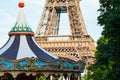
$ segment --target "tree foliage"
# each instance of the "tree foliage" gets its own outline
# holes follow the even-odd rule
[[[100,4],[100,8],[97,10],[101,13],[100,14],[98,17],[98,24],[103,27],[102,36],[97,42],[97,49],[96,47],[97,51],[95,53],[95,63],[90,66],[89,65],[88,72],[88,80],[92,79],[93,80],[119,80],[120,78],[120,0],[99,0]]]

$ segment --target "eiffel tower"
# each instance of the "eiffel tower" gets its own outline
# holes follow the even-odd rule
[[[83,18],[82,14],[79,3],[80,4],[79,0],[46,0],[46,3],[42,14],[41,19],[38,26],[36,30],[35,36],[34,36],[38,44],[42,47],[49,52],[53,53],[55,55],[60,57],[64,57],[69,58],[76,61],[81,59],[86,61],[86,62],[88,65],[94,62],[93,61],[95,47],[93,38],[89,35],[86,29],[86,27]],[[60,22],[61,14],[63,13],[67,13],[69,25],[71,33],[70,35],[59,35]]]

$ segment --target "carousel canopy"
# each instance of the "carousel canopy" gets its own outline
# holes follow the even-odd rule
[[[32,58],[30,57],[39,58],[45,60],[53,60],[59,58],[46,51],[38,45],[34,39],[33,34],[34,36],[34,33],[30,27],[29,26],[24,15],[24,10],[23,12],[24,4],[23,2],[19,2],[18,7],[19,5],[20,10],[19,15],[16,22],[14,26],[9,33],[9,39],[5,45],[1,48],[0,49],[0,56],[1,58],[5,58],[13,60],[20,59],[27,57]]]

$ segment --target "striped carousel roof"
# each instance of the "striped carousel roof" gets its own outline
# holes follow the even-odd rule
[[[23,6],[24,8],[24,4],[25,3],[21,2],[18,4],[20,8],[20,12],[16,22],[14,26],[9,33],[9,39],[5,45],[1,48],[0,49],[0,56],[1,58],[5,58],[14,60],[21,59],[27,57],[31,57],[29,58],[33,57],[36,58],[36,57],[46,60],[53,60],[59,58],[46,51],[37,44],[33,36],[34,34],[34,33],[30,27],[29,26],[24,15]]]

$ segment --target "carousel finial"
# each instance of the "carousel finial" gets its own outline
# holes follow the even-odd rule
[[[24,2],[19,2],[18,5],[21,9],[22,8],[25,6]]]

